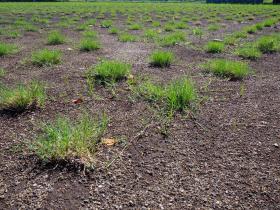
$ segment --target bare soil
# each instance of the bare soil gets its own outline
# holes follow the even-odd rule
[[[0,64],[8,73],[2,81],[9,85],[36,79],[47,83],[49,99],[45,108],[28,111],[17,116],[12,116],[0,112],[0,209],[141,209],[250,209],[269,210],[280,209],[280,126],[280,69],[279,64],[280,54],[267,55],[249,64],[254,70],[254,74],[242,81],[230,81],[204,74],[199,64],[214,56],[192,48],[180,45],[170,48],[176,55],[177,62],[167,69],[151,68],[148,63],[148,56],[156,47],[151,43],[140,42],[122,43],[117,41],[117,37],[108,34],[107,29],[96,29],[99,33],[103,48],[93,53],[80,53],[73,45],[79,38],[79,33],[65,30],[66,35],[72,37],[71,41],[56,47],[46,46],[52,49],[60,49],[63,53],[63,62],[56,66],[39,68],[20,61],[24,58],[29,58],[32,51],[46,47],[44,37],[39,32],[28,32],[23,37],[12,40],[22,46],[21,51],[17,54],[1,58]],[[193,113],[177,113],[169,127],[167,135],[162,134],[160,120],[148,102],[133,98],[128,86],[125,82],[118,84],[114,94],[103,87],[96,87],[94,98],[88,95],[84,72],[89,67],[97,63],[101,57],[122,60],[133,64],[133,75],[145,75],[157,81],[165,83],[183,75],[189,75],[195,82],[200,95],[204,99]],[[74,119],[83,110],[98,114],[104,111],[110,118],[110,124],[105,136],[119,139],[120,143],[112,147],[101,145],[96,155],[96,164],[93,170],[85,172],[62,165],[43,166],[35,155],[29,152],[28,144],[39,131],[40,123],[53,120],[59,115],[67,115]],[[74,104],[71,100],[83,97],[83,104]],[[279,28],[267,29],[262,33],[279,32]],[[233,58],[231,54],[223,52],[222,57]],[[108,166],[116,157],[116,160]]]

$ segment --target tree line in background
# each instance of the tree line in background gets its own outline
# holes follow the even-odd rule
[[[263,0],[206,0],[207,3],[234,3],[255,4],[259,4],[263,3]],[[0,2],[66,2],[70,0],[68,0],[0,0]],[[142,0],[142,2],[149,1],[154,2],[152,1],[163,2],[167,2],[170,0]],[[199,0],[178,0],[176,1],[187,2],[194,2]],[[280,0],[273,0],[273,4],[280,4]],[[99,1],[97,0],[83,0],[86,1]],[[201,2],[204,0],[200,0],[199,2]],[[126,0],[129,1],[134,1],[132,0]],[[116,1],[118,1],[118,0],[114,0]]]

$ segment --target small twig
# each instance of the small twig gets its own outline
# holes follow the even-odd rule
[[[133,144],[133,141],[140,139],[144,134],[148,128],[152,126],[153,125],[152,123],[145,126],[145,127],[132,138],[128,141],[119,154],[120,155],[118,155],[106,166],[107,170],[115,161],[121,157],[125,150],[129,145],[129,143]]]
[[[200,90],[199,93],[203,93],[216,92],[224,92],[233,91],[233,89],[227,89],[223,90],[210,90],[204,91]]]

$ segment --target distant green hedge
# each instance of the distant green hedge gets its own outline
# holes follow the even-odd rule
[[[61,2],[61,0],[0,0],[0,2]],[[64,1],[66,0],[62,0]]]

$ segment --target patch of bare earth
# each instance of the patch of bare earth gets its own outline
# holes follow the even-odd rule
[[[44,109],[31,111],[15,117],[11,117],[1,113],[0,119],[0,209],[258,209],[263,210],[280,209],[280,157],[279,153],[280,137],[279,121],[280,117],[280,71],[279,66],[280,54],[264,56],[259,60],[250,64],[255,70],[254,75],[242,81],[233,82],[216,78],[204,74],[197,65],[210,57],[206,53],[179,46],[172,48],[179,61],[168,69],[158,69],[149,67],[147,58],[154,47],[147,43],[119,43],[117,38],[108,34],[100,29],[100,38],[104,49],[91,53],[80,53],[76,48],[72,51],[67,50],[72,44],[65,44],[59,47],[63,52],[63,63],[57,66],[41,68],[19,62],[22,57],[28,57],[34,48],[26,48],[18,54],[2,59],[1,63],[8,72],[6,79],[7,84],[34,79],[44,80],[48,86],[48,94],[51,96]],[[102,58],[122,60],[133,64],[133,73],[139,75],[144,74],[162,82],[187,74],[196,82],[200,95],[209,97],[199,107],[193,117],[177,114],[170,126],[168,136],[163,136],[160,131],[157,118],[146,102],[132,99],[128,86],[123,83],[116,87],[116,95],[101,87],[96,87],[96,97],[88,96],[83,72],[90,66],[97,63]],[[58,115],[67,115],[74,119],[83,109],[96,114],[104,111],[111,118],[106,137],[120,138],[123,142],[113,148],[101,145],[96,156],[96,168],[85,175],[81,172],[76,172],[63,167],[41,167],[36,157],[28,153],[27,144],[39,130],[39,122],[52,120]],[[39,49],[45,44],[40,41],[40,34],[22,37],[24,46],[30,46],[35,39]],[[78,105],[73,104],[70,100],[83,96],[84,102]],[[129,146],[122,152],[124,145]]]

